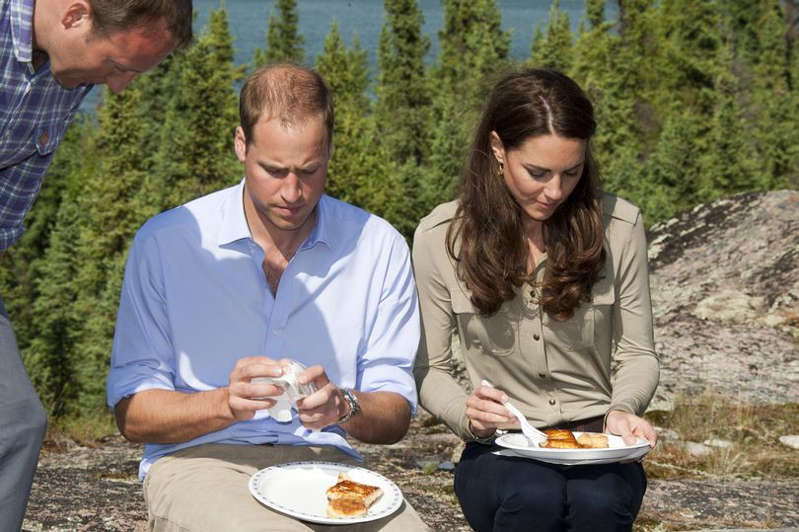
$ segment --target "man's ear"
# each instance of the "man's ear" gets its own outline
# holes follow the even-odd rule
[[[240,162],[245,162],[246,157],[247,143],[245,135],[242,127],[238,126],[235,131],[234,138],[234,149],[235,153]]]
[[[496,131],[491,131],[490,136],[490,142],[492,151],[495,157],[500,164],[505,164],[505,150],[503,144]]]
[[[87,28],[91,28],[91,7],[86,0],[75,0],[68,5],[60,20],[63,29]]]

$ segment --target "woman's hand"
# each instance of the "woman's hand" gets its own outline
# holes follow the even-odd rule
[[[467,409],[466,414],[469,419],[469,429],[473,435],[479,438],[486,438],[492,435],[498,427],[507,425],[516,419],[502,405],[509,400],[507,396],[502,390],[489,386],[481,385],[476,387],[466,402]]]
[[[637,437],[641,437],[647,440],[654,449],[657,439],[657,434],[651,424],[641,417],[625,412],[614,410],[609,413],[606,419],[606,429],[609,433],[617,435],[622,437],[625,444],[630,445],[635,443]]]

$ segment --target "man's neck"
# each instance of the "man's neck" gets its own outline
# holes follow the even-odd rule
[[[32,27],[32,63],[35,70],[37,70],[46,63],[49,57],[46,47],[45,37],[51,33],[48,27],[48,21],[47,17],[56,7],[46,0],[35,0],[33,8]]]
[[[287,261],[293,257],[297,249],[308,236],[316,223],[318,208],[306,219],[302,226],[293,230],[286,230],[276,227],[267,219],[260,215],[244,191],[244,207],[245,217],[253,239],[266,253],[273,250],[279,251]]]

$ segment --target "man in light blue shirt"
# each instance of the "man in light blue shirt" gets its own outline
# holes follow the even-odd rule
[[[156,66],[173,48],[187,45],[192,35],[192,0],[0,0],[0,255],[24,233],[24,219],[34,202],[54,154],[83,99],[95,84],[104,84],[113,92],[121,91],[137,75]],[[0,294],[0,531],[13,531],[21,528],[46,426],[45,412],[22,362],[12,325]]]
[[[257,470],[279,463],[302,460],[324,460],[354,464],[358,455],[346,440],[347,435],[368,443],[393,443],[404,437],[417,401],[412,369],[420,332],[417,300],[407,246],[401,235],[382,219],[323,194],[332,142],[333,109],[331,96],[322,78],[312,70],[292,65],[278,65],[255,72],[243,87],[240,106],[241,121],[234,138],[235,150],[245,169],[243,182],[154,217],[139,230],[130,251],[123,284],[107,389],[108,404],[114,409],[121,432],[130,440],[147,443],[140,466],[151,527],[157,530],[179,525],[190,530],[309,530],[308,525],[262,506],[248,492],[248,480]],[[285,358],[308,367],[298,377],[299,384],[314,384],[316,391],[296,401],[289,421],[276,420],[276,402],[284,388],[252,379],[283,376]],[[426,528],[409,504],[399,512],[370,524],[372,530],[417,530]]]

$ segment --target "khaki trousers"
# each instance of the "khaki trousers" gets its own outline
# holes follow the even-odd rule
[[[175,532],[278,531],[388,531],[405,532],[429,529],[406,500],[396,513],[376,521],[349,525],[320,525],[301,521],[274,511],[258,502],[249,492],[248,483],[250,476],[261,469],[282,463],[295,461],[318,460],[361,465],[350,456],[333,447],[257,445],[206,444],[182,450],[159,459],[152,465],[144,482],[144,495],[148,510],[150,530]]]

